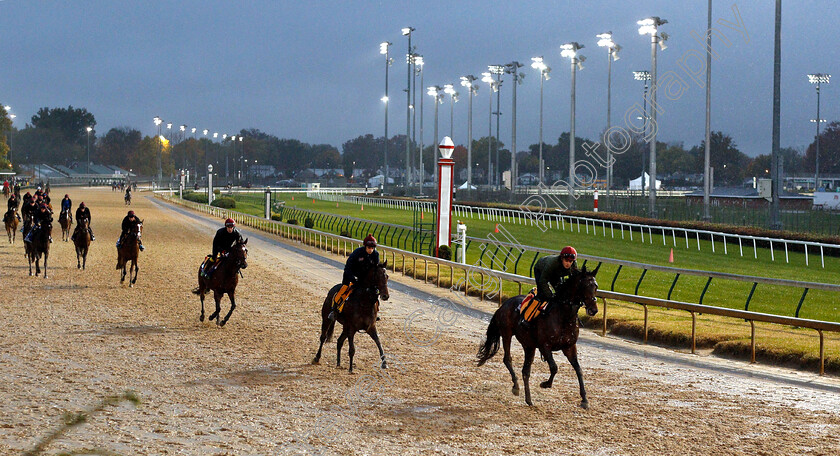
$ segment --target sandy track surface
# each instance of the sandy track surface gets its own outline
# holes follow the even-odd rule
[[[482,368],[475,367],[475,353],[487,324],[479,318],[459,313],[444,315],[430,301],[447,293],[401,277],[392,277],[391,300],[382,304],[382,321],[377,325],[392,367],[381,371],[374,344],[364,333],[357,336],[356,374],[335,368],[335,343],[326,346],[321,365],[309,365],[317,347],[318,311],[327,289],[340,280],[339,257],[324,257],[298,245],[291,247],[268,235],[251,233],[249,266],[240,284],[237,308],[225,329],[198,321],[199,301],[191,292],[198,263],[208,251],[218,221],[178,212],[138,195],[133,207],[145,221],[140,275],[136,288],[119,285],[114,244],[125,210],[121,194],[105,189],[70,189],[75,204],[83,200],[91,207],[97,241],[93,243],[86,271],[77,270],[72,244],[54,241],[48,279],[29,277],[21,243],[0,245],[0,286],[3,329],[0,345],[0,454],[19,454],[60,423],[63,411],[80,411],[108,395],[134,389],[144,402],[137,408],[125,404],[109,408],[52,445],[49,453],[99,447],[122,454],[260,455],[269,454],[547,454],[625,455],[657,454],[836,454],[840,444],[840,381],[799,373],[687,355],[584,333],[579,350],[592,409],[581,410],[573,371],[560,353],[554,389],[542,390],[536,384],[547,376],[547,365],[536,363],[532,379],[535,408],[510,393],[510,381],[499,355]],[[520,369],[523,352],[514,344],[514,362]],[[493,310],[486,304],[466,303],[478,309]]]

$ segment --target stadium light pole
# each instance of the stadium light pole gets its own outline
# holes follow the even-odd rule
[[[444,93],[450,95],[450,109],[451,113],[450,118],[450,138],[454,138],[454,105],[459,99],[459,94],[454,88],[453,84],[444,84]]]
[[[13,124],[14,120],[17,116],[14,114],[9,114],[10,119],[9,140],[9,162],[11,165],[13,158]],[[7,106],[7,111],[11,108]]]
[[[647,110],[647,104],[648,82],[652,79],[649,71],[644,70],[642,71],[635,71],[633,72],[635,80],[644,81],[643,110],[643,131],[646,132],[648,119]],[[641,173],[641,194],[644,198],[645,181],[644,176],[646,172],[646,160],[645,155],[643,152],[641,155],[642,160]]]
[[[162,179],[162,167],[161,160],[162,152],[161,129],[161,125],[163,121],[159,116],[155,116],[153,120],[155,125],[157,126],[158,132],[159,150],[157,158],[157,169],[158,167],[157,180],[159,184]],[[88,174],[89,172],[89,163],[88,165]]]
[[[498,189],[501,189],[501,175],[499,149],[500,139],[500,116],[502,115],[500,101],[500,88],[503,82],[501,78],[505,71],[505,67],[502,65],[490,65],[488,68],[489,72],[496,75],[496,107],[497,109],[495,113],[496,117],[495,159],[496,170],[495,171],[495,180]]]
[[[711,76],[712,56],[712,52],[706,52],[706,85],[705,89],[706,93],[705,132],[704,163],[704,192],[703,196],[704,212],[703,220],[711,222],[710,208],[711,178],[710,165],[711,145],[710,147],[711,133]],[[712,24],[712,0],[708,0],[707,9],[707,22],[706,45],[707,49],[711,50]]]
[[[772,185],[771,222],[771,229],[778,230],[782,229],[782,225],[779,214],[780,190],[781,181],[780,158],[780,92],[781,70],[781,0],[776,0],[775,19],[774,46],[774,84],[773,107],[772,142],[772,158],[771,163]]]
[[[209,129],[205,129],[202,131],[205,138],[204,157],[204,168],[206,169],[208,164],[208,160],[207,153],[208,155],[207,148],[208,140],[207,136],[209,132]]]
[[[820,137],[820,123],[825,122],[826,121],[820,118],[820,90],[821,84],[829,84],[831,76],[830,74],[815,73],[817,74],[808,74],[809,82],[816,85],[817,105],[817,118],[810,121],[816,123],[815,167],[815,184],[814,191],[816,192],[819,187],[818,183],[819,169]]]
[[[472,180],[472,111],[473,97],[477,94],[478,87],[474,82],[478,79],[473,75],[468,75],[460,78],[461,80],[461,85],[467,88],[469,101],[468,106],[468,137],[467,160],[467,190],[471,190]]]
[[[544,183],[543,143],[543,91],[544,81],[550,79],[549,73],[550,75],[551,68],[546,65],[542,56],[531,58],[532,62],[531,67],[539,71],[540,73],[540,97],[539,130],[539,156],[538,160],[539,164],[539,172],[538,177],[540,186],[539,187],[539,191],[541,194]]]
[[[423,196],[423,186],[425,178],[425,173],[423,165],[424,129],[424,99],[421,93],[420,102],[420,132],[419,157],[419,175],[420,195]],[[421,91],[424,86],[424,71],[423,73],[424,61],[423,56],[417,54],[414,58],[416,71],[420,73],[421,81]]]
[[[516,159],[517,147],[516,143],[517,137],[516,131],[517,109],[517,86],[522,83],[525,74],[518,71],[524,65],[516,61],[514,61],[505,65],[505,73],[513,75],[512,92],[512,123],[511,166],[511,198],[514,194],[518,179],[518,172]]]
[[[388,95],[389,91],[389,68],[392,63],[392,60],[389,56],[389,46],[393,44],[387,41],[380,43],[380,54],[385,55],[385,94],[381,99],[385,107],[384,146],[384,168],[383,170],[384,176],[382,185],[383,193],[386,191],[389,167],[388,166],[388,111],[389,99]]]
[[[657,44],[661,47],[663,51],[667,48],[664,43],[668,36],[666,33],[659,33],[659,27],[667,23],[667,20],[656,17],[652,17],[638,21],[640,35],[650,35],[651,39],[651,78],[652,84],[650,98],[651,96],[651,111],[650,115],[652,128],[651,133],[649,165],[650,171],[649,210],[649,217],[656,218],[656,182],[657,174],[656,151],[656,135],[657,129],[656,124],[657,104],[656,106],[657,78]]]
[[[405,177],[404,181],[405,183],[406,191],[409,184],[409,174],[408,169],[410,162],[410,143],[411,111],[411,94],[412,62],[411,56],[413,52],[411,44],[412,33],[416,29],[412,27],[406,27],[401,29],[402,36],[408,36],[408,51],[406,55],[407,67],[407,83],[406,94],[407,98],[406,115],[406,144]]]
[[[90,151],[89,142],[90,134],[92,130],[92,127],[88,126],[86,129],[87,147],[86,145],[87,153],[87,173],[90,174]]]
[[[570,141],[569,188],[569,208],[574,210],[575,204],[574,190],[575,184],[575,129],[576,107],[576,72],[583,69],[582,63],[586,58],[577,52],[585,46],[575,42],[561,45],[561,56],[570,59],[571,65],[571,90],[570,113]]]
[[[612,62],[619,60],[618,53],[621,49],[621,46],[615,43],[612,39],[612,31],[595,36],[599,38],[598,47],[606,47],[608,51],[608,68],[607,91],[607,113],[606,134],[609,134],[611,126],[611,68]],[[602,142],[607,146],[607,161],[606,170],[607,174],[606,185],[606,201],[609,206],[610,202],[610,192],[612,185],[613,161],[613,157],[608,138],[604,138]]]
[[[438,107],[442,102],[444,95],[442,87],[438,86],[431,86],[427,88],[427,94],[433,97],[434,101],[435,108],[434,113],[434,144],[438,144]],[[436,182],[437,172],[435,170],[434,174]]]
[[[483,72],[481,81],[488,84],[489,88],[489,119],[488,142],[488,157],[487,180],[487,185],[492,187],[493,183],[492,175],[494,176],[492,162],[493,139],[492,132],[492,124],[493,112],[492,108],[493,102],[493,94],[499,90],[490,72]]]
[[[228,161],[228,154],[227,150],[224,150],[225,160],[225,178],[227,179],[229,178]],[[222,134],[222,145],[226,140],[228,135],[226,134]]]

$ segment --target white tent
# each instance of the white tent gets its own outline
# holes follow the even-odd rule
[[[460,189],[466,189],[468,188],[468,185],[466,181],[462,184],[462,185],[457,188]],[[469,187],[472,191],[473,190],[477,189],[477,187],[473,185],[470,185]]]
[[[642,190],[642,178],[641,176],[638,178],[630,181],[629,190]],[[650,178],[649,174],[645,172],[644,175],[645,189],[650,189]],[[661,180],[656,179],[656,188],[657,190],[661,188]]]
[[[370,178],[369,177],[368,184],[372,187],[379,187],[382,183],[385,177],[381,174],[379,174]],[[392,184],[394,183],[394,179],[392,178],[388,178],[388,184]]]

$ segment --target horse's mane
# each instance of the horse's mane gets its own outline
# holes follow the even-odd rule
[[[570,269],[570,274],[566,280],[564,280],[559,289],[555,290],[554,302],[563,304],[571,302],[573,296],[569,295],[574,286],[580,279],[582,277],[586,275],[586,269],[578,269],[574,266]]]

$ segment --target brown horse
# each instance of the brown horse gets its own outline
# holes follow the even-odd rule
[[[340,367],[341,351],[345,338],[349,343],[349,372],[353,373],[353,360],[355,352],[354,336],[357,332],[364,331],[373,339],[379,351],[382,369],[387,367],[384,351],[380,342],[375,325],[379,308],[379,297],[386,301],[390,298],[387,284],[388,276],[385,262],[375,267],[371,267],[354,288],[344,305],[343,309],[334,320],[329,318],[332,308],[333,298],[340,288],[341,283],[331,288],[322,306],[322,322],[319,348],[311,364],[318,364],[320,360],[324,343],[331,340],[333,334],[336,321],[342,324],[343,330],[337,341],[337,367]]]
[[[143,220],[138,223],[135,231],[128,232],[124,237],[118,249],[118,256],[116,269],[121,271],[121,284],[125,281],[126,275],[128,272],[129,280],[129,286],[132,287],[136,282],[139,270],[138,263],[139,251],[139,239],[142,233]],[[126,265],[130,260],[131,266],[126,271]]]
[[[126,193],[124,197],[125,203],[125,205],[131,205],[131,195],[130,193]]]
[[[44,272],[44,278],[47,278],[47,265],[50,247],[50,239],[52,228],[51,223],[47,222],[46,223],[33,227],[34,231],[30,242],[25,243],[25,249],[29,264],[29,274],[32,275],[32,263],[35,262],[36,270],[35,275],[37,276],[41,273],[40,264],[41,257],[43,254]]]
[[[10,243],[14,243],[19,222],[16,213],[14,209],[9,209],[5,214],[3,219]]]
[[[577,374],[581,398],[580,407],[589,408],[582,373],[577,356],[576,344],[578,337],[578,312],[581,306],[585,306],[588,315],[593,316],[598,312],[595,293],[598,287],[595,277],[600,266],[588,272],[585,267],[580,271],[573,271],[572,274],[556,292],[555,298],[549,304],[544,314],[533,320],[527,330],[518,324],[520,316],[517,308],[526,296],[522,295],[510,298],[495,312],[487,329],[485,341],[478,351],[478,366],[482,365],[496,354],[499,348],[500,338],[504,349],[504,363],[510,374],[513,382],[512,393],[519,396],[519,386],[511,363],[510,350],[511,337],[515,336],[526,352],[522,370],[526,404],[532,405],[529,382],[531,367],[537,348],[550,369],[550,377],[539,385],[543,388],[551,388],[557,369],[552,352],[562,350]]]
[[[204,302],[206,292],[212,290],[214,295],[215,311],[209,316],[209,321],[216,320],[216,324],[221,327],[225,326],[236,306],[235,301],[235,290],[238,284],[240,270],[247,268],[247,240],[235,243],[225,257],[221,257],[216,260],[221,262],[213,272],[209,279],[204,278],[202,268],[199,268],[198,279],[198,286],[192,293],[199,295],[201,303],[200,321],[204,322],[205,314]],[[219,315],[221,310],[220,303],[225,293],[229,296],[231,304],[229,311],[225,317],[220,320]]]
[[[59,217],[59,222],[62,229],[62,240],[66,242],[69,241],[71,233],[71,229],[73,222],[72,215],[69,209],[62,211]]]
[[[86,259],[91,241],[90,233],[88,229],[89,225],[89,220],[84,217],[77,221],[77,225],[73,235],[73,240],[77,256],[77,268],[84,270],[86,265]]]

